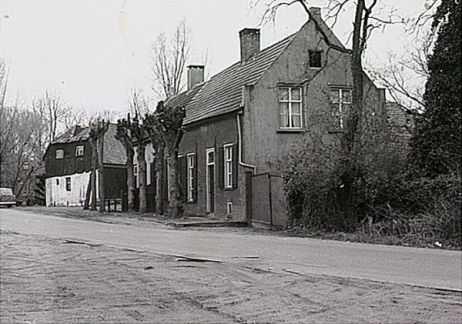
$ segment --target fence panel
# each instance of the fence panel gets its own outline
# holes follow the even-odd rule
[[[266,224],[271,225],[271,214],[270,191],[270,178],[268,173],[261,174],[252,176],[252,221]]]
[[[272,221],[272,225],[278,227],[284,227],[286,224],[288,219],[287,208],[286,202],[283,189],[283,178],[280,176],[275,176],[271,175],[271,199]]]

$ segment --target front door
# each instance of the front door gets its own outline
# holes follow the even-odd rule
[[[206,176],[207,180],[206,184],[207,188],[207,212],[209,213],[213,213],[214,211],[214,205],[215,183],[215,153],[214,148],[211,148],[206,150],[206,168]]]

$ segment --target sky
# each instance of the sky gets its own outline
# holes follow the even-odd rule
[[[24,105],[43,95],[46,90],[58,93],[68,106],[84,110],[89,114],[104,110],[119,112],[127,111],[130,89],[136,87],[142,89],[145,96],[155,99],[155,94],[150,88],[150,65],[148,53],[151,45],[160,33],[165,32],[168,38],[181,20],[185,19],[191,34],[191,58],[188,64],[203,64],[206,55],[206,76],[212,76],[239,60],[239,31],[244,28],[260,28],[262,49],[297,31],[308,19],[300,5],[280,9],[274,22],[262,23],[261,18],[268,0],[69,0],[0,0],[0,55],[7,63],[9,73],[7,103],[18,97]],[[366,55],[369,62],[382,62],[388,52],[404,52],[411,41],[401,25],[393,25],[381,30],[375,30],[370,40]],[[424,9],[425,0],[382,0],[386,11],[393,7],[403,17],[413,17]],[[334,32],[347,47],[352,24],[353,13],[346,11],[334,27]],[[311,0],[310,6],[324,7],[327,0]]]

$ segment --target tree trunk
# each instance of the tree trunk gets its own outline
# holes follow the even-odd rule
[[[85,195],[85,199],[83,208],[84,210],[88,210],[89,208],[91,193],[92,174],[93,173],[90,173],[90,175],[86,191]]]
[[[135,186],[133,170],[134,169],[133,164],[134,154],[133,149],[127,149],[126,154],[127,152],[127,197],[128,211],[130,211],[131,212],[135,210]]]
[[[164,146],[161,146],[163,147],[157,149],[155,158],[156,176],[156,213],[159,215],[163,215],[163,200],[164,172]]]
[[[145,213],[146,211],[147,206],[146,183],[146,171],[145,148],[145,144],[144,144],[140,142],[138,148],[138,154],[137,158],[138,164],[138,172],[139,194],[139,212],[141,213]]]
[[[105,210],[105,195],[104,174],[104,159],[103,161],[104,155],[104,133],[102,132],[99,137],[97,142],[98,144],[98,184],[99,190],[100,208],[100,212],[104,212]]]
[[[359,158],[361,160],[361,140],[363,109],[364,102],[363,95],[363,79],[362,56],[365,39],[362,38],[363,24],[363,16],[365,8],[365,4],[364,0],[358,0],[356,9],[353,33],[353,45],[351,59],[351,65],[353,81],[352,102],[351,110],[343,140],[344,160],[341,177],[343,188],[343,199],[341,199],[341,205],[343,212],[344,221],[347,228],[355,222],[355,202],[356,180],[361,171]]]
[[[178,150],[175,146],[175,148],[169,150],[168,157],[169,157],[168,161],[169,165],[169,191],[170,195],[169,204],[169,213],[171,218],[181,218],[183,215],[183,208],[182,206],[180,188],[178,178]]]
[[[92,150],[92,168],[90,177],[91,185],[91,199],[90,210],[94,211],[94,210],[98,209],[96,207],[97,194],[96,196],[96,173],[98,162],[96,140],[95,138],[90,137],[90,143]]]

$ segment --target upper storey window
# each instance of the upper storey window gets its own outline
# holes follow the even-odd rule
[[[302,87],[279,87],[279,102],[280,124],[280,129],[302,129]]]
[[[76,156],[83,156],[84,154],[84,147],[83,145],[79,145],[77,146],[76,147]]]
[[[59,149],[57,150],[56,151],[56,159],[63,159],[64,157],[64,151],[65,150]]]
[[[330,93],[331,109],[332,123],[333,129],[339,131],[343,131],[346,126],[346,119],[351,108],[352,100],[352,93],[351,89],[341,88],[331,88]]]

